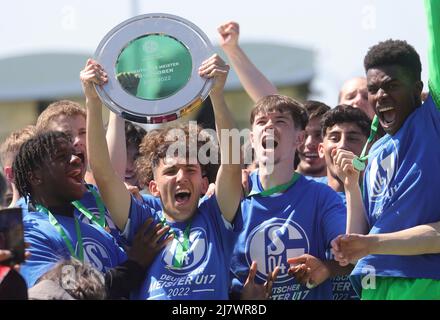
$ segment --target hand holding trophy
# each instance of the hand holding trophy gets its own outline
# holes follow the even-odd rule
[[[190,111],[199,106],[208,95],[212,85],[212,80],[200,77],[197,71],[202,62],[215,52],[208,38],[197,26],[182,18],[168,14],[158,13],[137,16],[121,23],[110,31],[102,40],[95,53],[95,59],[101,64],[108,74],[108,82],[102,86],[96,86],[97,92],[104,104],[115,113],[129,120],[144,123],[158,123],[175,120]]]

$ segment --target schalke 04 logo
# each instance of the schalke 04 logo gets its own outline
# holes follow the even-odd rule
[[[280,266],[280,271],[277,278],[277,283],[282,283],[293,279],[288,274],[289,265],[286,259],[296,257],[309,252],[310,246],[308,238],[305,232],[301,226],[293,221],[284,219],[272,219],[265,222],[253,229],[246,243],[246,257],[249,267],[255,260],[257,263],[257,277],[263,280],[266,280],[268,273],[273,271],[276,266]]]

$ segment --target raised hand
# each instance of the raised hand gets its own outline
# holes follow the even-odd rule
[[[99,99],[99,98],[94,87],[94,84],[101,86],[108,82],[108,78],[107,74],[103,69],[101,65],[92,59],[88,59],[85,67],[80,73],[80,78],[82,85],[84,93],[87,99]]]
[[[239,32],[239,24],[235,22],[231,21],[228,22],[218,27],[218,31],[220,36],[220,44],[225,51],[229,48],[236,47],[238,46]]]
[[[341,181],[343,182],[345,187],[350,187],[357,186],[359,179],[359,172],[354,167],[352,163],[353,159],[357,157],[353,152],[340,149],[334,149],[331,153],[335,165],[336,173]]]
[[[211,90],[211,94],[223,94],[223,91],[227,76],[230,68],[219,55],[215,54],[203,62],[199,69],[199,75],[203,77],[210,78],[215,78],[214,84]]]

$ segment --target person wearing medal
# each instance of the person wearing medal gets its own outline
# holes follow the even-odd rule
[[[330,242],[345,230],[345,208],[339,196],[326,185],[308,179],[294,171],[295,150],[304,140],[304,128],[308,119],[306,110],[301,103],[283,95],[269,95],[259,100],[251,112],[250,121],[252,126],[251,141],[259,168],[250,174],[249,181],[251,192],[241,202],[244,229],[239,235],[233,254],[231,270],[234,276],[232,284],[233,297],[240,297],[249,271],[256,266],[255,282],[260,284],[265,281],[266,277],[278,267],[279,273],[270,293],[270,297],[275,300],[332,299],[332,287],[328,278],[336,275],[341,270],[335,261],[326,261],[326,252],[330,247]]]
[[[100,195],[98,189],[94,186],[95,182],[92,174],[88,168],[88,160],[86,148],[86,111],[78,103],[67,100],[61,100],[50,104],[38,117],[36,126],[38,131],[47,131],[51,130],[64,132],[68,134],[72,137],[76,155],[82,159],[83,171],[83,179],[85,182],[86,189],[82,198],[73,202],[75,209],[75,215],[82,221],[86,223],[94,224],[103,228],[114,236],[116,240],[122,247],[126,247],[126,243],[116,227],[103,203]]]
[[[346,200],[343,183],[339,178],[334,164],[333,157],[337,149],[342,149],[351,151],[356,155],[360,156],[362,152],[362,147],[367,144],[370,131],[371,122],[367,114],[360,109],[347,105],[339,105],[324,114],[321,121],[321,132],[323,139],[318,148],[320,158],[325,159],[327,170],[327,185],[337,192],[345,204]],[[333,300],[350,300],[359,299],[351,284],[348,275],[332,278]],[[330,251],[327,257],[334,259]],[[348,267],[350,272],[352,268]]]
[[[264,96],[278,93],[277,89],[271,81],[264,76],[252,62],[240,46],[238,42],[240,27],[238,23],[230,21],[221,25],[218,29],[220,36],[220,42],[221,46],[235,70],[246,92],[255,103]],[[319,102],[310,101],[305,104],[309,112],[308,104],[311,108],[312,114],[309,115],[309,122],[306,129],[306,141],[298,150],[298,156],[300,160],[297,170],[301,174],[312,177],[315,181],[326,183],[326,169],[324,163],[317,155],[317,145],[316,141],[322,142],[319,132],[319,122],[322,115],[318,107],[321,103],[321,108],[326,108],[324,103]],[[373,120],[374,115],[373,107],[369,105],[367,99],[367,89],[366,78],[353,78],[344,83],[339,93],[338,104],[343,104],[350,105],[363,111]],[[379,125],[375,135],[375,139],[367,147],[371,147],[372,143],[383,136],[384,132]]]
[[[16,185],[20,195],[32,204],[36,209],[29,212],[23,219],[25,241],[30,244],[30,257],[21,266],[20,271],[26,281],[27,285],[30,289],[43,274],[50,270],[59,261],[68,260],[72,257],[89,264],[103,273],[110,272],[108,282],[110,297],[121,296],[127,297],[130,291],[137,287],[144,276],[145,271],[154,256],[167,242],[169,237],[157,242],[169,229],[156,224],[153,229],[154,233],[151,241],[151,232],[148,237],[144,234],[152,224],[152,220],[148,221],[140,228],[141,232],[136,237],[132,247],[128,252],[128,257],[122,248],[118,246],[113,236],[107,232],[100,226],[81,222],[74,213],[75,208],[72,202],[81,198],[86,188],[83,182],[83,171],[82,159],[78,157],[69,136],[62,132],[49,131],[44,133],[40,133],[25,142],[20,149],[13,164]],[[116,276],[112,270],[116,270],[123,277]],[[147,245],[150,250],[144,250]]]
[[[415,49],[404,41],[388,40],[372,46],[365,57],[364,64],[367,76],[369,101],[374,107],[378,121],[387,134],[376,142],[370,150],[364,176],[363,195],[358,185],[359,171],[363,170],[366,157],[357,158],[351,151],[338,150],[334,157],[340,179],[344,182],[347,199],[347,235],[340,236],[332,244],[336,259],[343,265],[356,263],[350,279],[363,300],[380,299],[440,299],[440,274],[437,269],[440,262],[439,227],[440,214],[436,200],[440,197],[440,191],[435,186],[440,178],[440,149],[438,143],[440,136],[440,63],[439,56],[440,22],[439,17],[440,5],[438,1],[426,0],[425,4],[429,29],[429,95],[423,104],[421,98],[422,88],[420,58]],[[374,276],[374,286],[370,285],[372,276]]]
[[[86,97],[87,115],[87,140],[90,164],[105,204],[112,215],[113,221],[130,241],[138,228],[147,218],[153,218],[170,227],[170,233],[173,237],[173,241],[157,255],[148,271],[142,286],[131,297],[137,299],[228,299],[230,259],[237,232],[241,227],[240,200],[242,196],[241,183],[241,164],[233,162],[234,158],[229,139],[221,140],[220,131],[234,129],[233,121],[224,100],[223,91],[229,68],[219,56],[215,55],[205,61],[199,68],[199,76],[215,79],[210,95],[212,101],[219,140],[229,148],[229,152],[221,152],[221,165],[217,176],[215,195],[198,202],[200,195],[206,192],[208,185],[204,182],[203,175],[204,166],[198,160],[199,149],[206,143],[198,139],[198,132],[189,133],[189,126],[172,127],[151,131],[146,135],[141,144],[137,165],[139,177],[149,188],[152,195],[160,198],[163,210],[151,208],[147,204],[139,202],[129,192],[121,179],[113,170],[108,153],[102,121],[102,104],[93,85],[103,85],[108,81],[106,73],[97,62],[89,59],[80,76]],[[189,151],[191,145],[196,146],[195,153]]]

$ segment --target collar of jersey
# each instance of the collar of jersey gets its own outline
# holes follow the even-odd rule
[[[262,195],[261,193],[265,191],[262,186],[259,177],[259,170],[256,170],[255,172],[250,175],[252,182],[252,188],[250,192],[246,197],[252,197],[258,195],[265,197],[269,197],[281,194],[278,192],[268,195]],[[301,174],[294,172],[295,177],[293,182],[285,191],[289,189],[301,178]],[[291,182],[293,181],[288,181]]]

